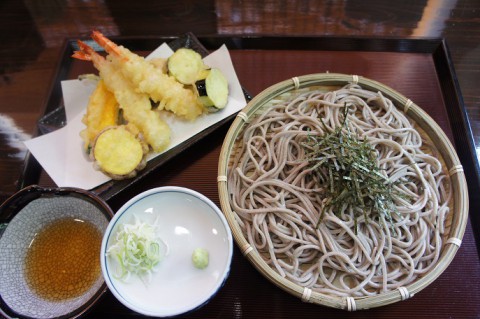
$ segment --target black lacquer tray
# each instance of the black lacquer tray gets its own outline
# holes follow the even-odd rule
[[[329,52],[360,55],[369,54],[378,55],[380,60],[383,53],[401,53],[407,61],[412,56],[424,55],[432,61],[445,107],[450,135],[465,170],[470,194],[480,193],[480,170],[470,126],[453,66],[445,40],[438,38],[427,39],[407,38],[369,38],[355,37],[351,38],[337,37],[235,37],[227,36],[197,37],[190,33],[179,37],[129,37],[111,38],[116,42],[138,52],[148,52],[156,48],[161,42],[168,42],[173,49],[184,46],[193,48],[204,55],[225,43],[232,54],[235,68],[245,68],[241,61],[236,63],[235,52],[283,52],[288,60],[290,52]],[[45,108],[44,116],[39,120],[39,135],[63,126],[65,119],[60,83],[62,80],[74,78],[80,71],[77,62],[70,57],[77,46],[74,39],[66,41]],[[134,179],[122,181],[111,181],[92,190],[104,199],[109,200],[147,175],[220,127],[231,122],[233,115],[155,159]],[[20,186],[37,183],[42,169],[32,156],[28,156]],[[475,237],[478,243],[480,228],[480,202],[473,200],[474,194],[470,199],[470,215]],[[250,89],[249,79],[239,76],[247,99],[252,97],[246,92],[259,93]],[[332,71],[336,66],[334,61]],[[364,75],[372,77],[369,73]]]

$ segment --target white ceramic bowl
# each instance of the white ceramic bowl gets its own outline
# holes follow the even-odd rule
[[[84,293],[61,300],[50,300],[36,293],[29,284],[26,273],[26,259],[27,253],[38,233],[48,225],[62,219],[91,222],[102,236],[110,220],[113,216],[113,212],[103,200],[91,193],[80,189],[70,188],[44,188],[36,186],[29,186],[16,193],[1,205],[0,211],[0,316],[16,318],[75,318],[85,313],[100,297],[107,289],[100,271],[93,283]],[[64,243],[68,243],[70,238],[65,238]],[[81,248],[76,244],[76,248]]]
[[[210,199],[195,191],[179,187],[160,187],[139,194],[122,206],[111,221],[104,235],[101,250],[101,266],[105,281],[116,298],[127,307],[141,314],[160,317],[174,316],[196,309],[210,300],[222,286],[228,276],[233,252],[232,236],[224,215]],[[134,223],[134,213],[141,221],[153,223],[158,216],[157,235],[168,245],[168,253],[157,266],[148,284],[133,275],[127,282],[116,278],[113,257],[107,255],[106,251],[115,241],[115,235],[120,225]],[[207,268],[197,270],[190,259],[194,250],[200,247],[209,251],[209,263]]]

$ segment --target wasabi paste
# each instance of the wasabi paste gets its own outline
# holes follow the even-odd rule
[[[203,248],[196,248],[193,252],[192,257],[192,261],[195,267],[199,269],[204,269],[208,266],[209,262],[209,254],[207,250]]]

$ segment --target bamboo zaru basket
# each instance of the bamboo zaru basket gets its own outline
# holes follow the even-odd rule
[[[453,259],[462,241],[468,217],[468,195],[466,182],[462,166],[451,143],[443,131],[427,113],[409,99],[392,89],[378,82],[360,76],[329,73],[300,76],[283,81],[268,88],[251,100],[248,104],[237,116],[230,128],[223,144],[219,160],[218,177],[218,184],[221,207],[231,228],[236,243],[241,251],[261,274],[280,288],[306,302],[352,311],[382,306],[410,298],[433,282],[446,269]],[[410,120],[415,123],[415,127],[430,139],[443,159],[444,168],[450,179],[450,184],[453,194],[450,205],[451,209],[449,217],[445,222],[447,231],[444,235],[439,258],[433,268],[407,285],[371,296],[340,296],[318,292],[311,288],[302,286],[282,276],[265,261],[265,256],[249,243],[239,224],[238,216],[233,210],[231,204],[231,194],[228,184],[229,171],[236,168],[232,167],[232,159],[241,141],[241,135],[244,130],[254,118],[279,101],[290,100],[292,96],[304,91],[319,87],[332,87],[339,88],[349,83],[354,83],[359,85],[364,89],[374,92],[381,92],[383,96],[391,100],[397,109],[405,113]]]

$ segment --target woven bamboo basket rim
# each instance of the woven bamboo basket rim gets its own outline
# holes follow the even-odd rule
[[[463,169],[455,150],[449,139],[440,127],[428,114],[412,101],[398,92],[383,84],[361,76],[332,73],[320,73],[300,76],[280,82],[264,90],[250,101],[233,122],[224,140],[219,158],[218,177],[218,187],[221,206],[236,242],[241,251],[259,272],[278,287],[306,302],[351,311],[382,306],[404,300],[412,297],[430,284],[443,273],[453,259],[463,239],[468,217],[468,189]],[[358,297],[339,297],[320,293],[294,283],[278,274],[265,262],[257,251],[248,243],[235,219],[235,214],[231,209],[227,186],[228,166],[236,141],[244,126],[248,124],[249,120],[269,104],[271,100],[281,98],[282,94],[293,92],[314,86],[342,86],[349,83],[358,83],[362,88],[376,92],[380,91],[386,97],[392,100],[395,106],[405,113],[422,128],[436,146],[442,156],[450,174],[451,185],[453,192],[453,210],[450,230],[447,241],[443,243],[441,255],[435,267],[425,275],[404,287],[374,296]]]

